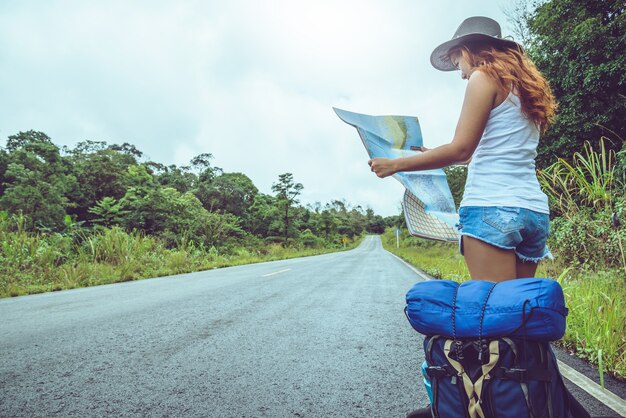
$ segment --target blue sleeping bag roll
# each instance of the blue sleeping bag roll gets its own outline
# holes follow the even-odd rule
[[[553,341],[559,339],[564,335],[568,310],[565,306],[562,288],[554,279],[529,278],[505,281],[500,283],[472,280],[461,284],[446,280],[435,280],[416,283],[406,295],[407,306],[405,311],[412,326],[419,333],[427,335],[439,335],[457,339],[501,337],[507,336],[525,338],[537,341]]]

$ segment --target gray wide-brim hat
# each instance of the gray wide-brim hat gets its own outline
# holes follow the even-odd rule
[[[457,69],[452,63],[449,56],[449,51],[456,46],[474,43],[484,43],[491,44],[499,48],[512,48],[523,52],[522,46],[511,39],[502,38],[500,25],[494,20],[487,17],[477,16],[465,19],[457,29],[452,39],[439,45],[432,53],[430,57],[431,64],[437,69],[444,71],[452,71]]]

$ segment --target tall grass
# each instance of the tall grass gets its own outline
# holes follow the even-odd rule
[[[321,248],[285,248],[278,244],[270,244],[255,248],[234,247],[218,249],[214,247],[206,248],[189,240],[182,239],[176,248],[167,248],[166,243],[158,238],[144,235],[138,232],[127,232],[118,227],[89,230],[78,230],[65,234],[30,233],[25,230],[25,219],[20,216],[9,216],[4,212],[0,212],[0,297],[15,296],[156,277],[252,263],[320,254],[339,250],[335,247]],[[354,248],[361,240],[357,236],[345,249]]]
[[[605,143],[606,138],[602,137],[599,141],[595,150],[591,143],[586,142],[582,153],[574,153],[571,164],[563,159],[558,159],[555,163],[544,170],[539,171],[538,176],[543,189],[548,196],[553,214],[558,216],[553,225],[553,238],[562,251],[566,261],[597,269],[606,266],[611,267],[621,265],[626,281],[626,255],[624,249],[626,241],[626,230],[620,226],[619,219],[626,218],[626,179],[618,175],[619,169],[626,169],[619,165],[620,161],[615,152],[606,148]],[[626,148],[619,153],[626,152]]]
[[[601,210],[605,209],[612,210],[616,187],[622,186],[621,182],[616,181],[616,168],[615,164],[616,156],[614,151],[606,149],[604,136],[598,143],[598,151],[594,150],[591,142],[585,142],[583,152],[574,152],[572,164],[560,157],[555,163],[543,170],[539,171],[539,179],[543,190],[547,193],[551,203],[551,207],[563,216],[568,217],[580,210],[581,206],[590,207],[596,210]]]

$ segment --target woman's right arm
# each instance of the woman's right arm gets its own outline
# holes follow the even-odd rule
[[[474,71],[469,79],[461,112],[452,142],[413,156],[393,159],[378,158],[368,161],[372,171],[382,178],[403,171],[414,171],[440,168],[469,161],[481,138],[498,91],[495,83],[485,74],[479,71]]]

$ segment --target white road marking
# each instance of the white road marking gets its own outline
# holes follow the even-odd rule
[[[271,273],[263,275],[262,276],[262,277],[266,277],[282,273],[286,272],[291,270],[291,268],[286,268],[288,269],[285,269]]]
[[[613,410],[623,417],[626,417],[626,401],[613,393],[603,388],[595,382],[559,360],[557,360],[558,366],[561,373],[564,377]]]
[[[426,275],[425,274],[425,273],[419,270],[398,256],[388,251],[387,252],[404,264],[415,273],[424,280],[428,281],[432,279]]]

